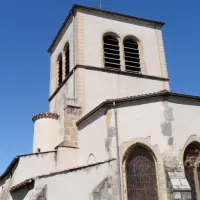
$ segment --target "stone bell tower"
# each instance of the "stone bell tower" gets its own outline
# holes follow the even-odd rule
[[[43,113],[33,118],[35,122],[34,152],[37,149],[46,150],[50,150],[60,144],[78,147],[78,130],[75,122],[88,113],[96,106],[107,99],[118,98],[155,92],[165,90],[169,90],[169,82],[162,36],[162,27],[164,23],[160,22],[117,13],[79,5],[74,5],[71,11],[64,22],[49,48],[50,58],[50,84],[49,113]]]

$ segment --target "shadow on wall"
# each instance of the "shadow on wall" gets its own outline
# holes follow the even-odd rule
[[[117,183],[118,177],[117,175],[113,175],[106,178],[101,182],[99,184],[93,191],[90,197],[90,200],[108,200],[106,199],[113,200],[118,200],[119,198],[119,192]]]
[[[23,200],[27,199],[40,200],[46,200],[46,186],[42,185],[37,187],[38,188],[34,188],[34,181],[33,183],[26,185],[25,185],[22,187],[11,192],[12,199],[15,200]]]
[[[19,189],[12,192],[11,191],[11,195],[13,199],[14,200],[21,200],[25,199],[25,198],[29,192],[30,190],[31,189],[33,189],[34,185],[35,184],[31,184],[31,185],[27,187],[28,186],[25,186]],[[30,187],[30,189],[28,188]]]

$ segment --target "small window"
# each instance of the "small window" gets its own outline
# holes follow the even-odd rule
[[[58,87],[62,82],[62,56],[61,54],[58,58]]]
[[[65,53],[65,77],[69,74],[70,70],[70,56],[69,43],[67,43],[64,51]]]
[[[125,63],[126,71],[130,72],[139,73],[141,72],[140,63],[140,58],[139,54],[138,43],[133,39],[125,39],[124,42],[124,47]]]
[[[105,68],[116,69],[116,70],[120,70],[120,59],[119,44],[118,39],[113,36],[105,36],[104,39],[104,58]]]

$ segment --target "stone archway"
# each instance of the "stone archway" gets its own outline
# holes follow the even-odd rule
[[[128,157],[126,161],[125,168],[126,174],[127,196],[128,200],[158,200],[158,193],[157,180],[156,171],[155,160],[153,156],[146,148],[138,146],[138,147],[134,148]]]
[[[187,146],[184,153],[184,161],[185,175],[188,181],[191,188],[192,199],[195,200],[196,200],[200,199],[200,144],[197,142],[193,142]]]

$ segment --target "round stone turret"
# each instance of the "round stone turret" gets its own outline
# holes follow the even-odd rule
[[[58,120],[59,116],[57,113],[45,112],[34,116],[32,119],[32,120],[34,123],[34,135],[33,148],[33,152],[48,151],[54,150],[54,149],[61,141],[61,139],[59,137],[59,125]]]

